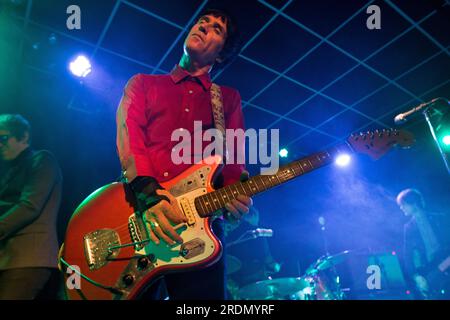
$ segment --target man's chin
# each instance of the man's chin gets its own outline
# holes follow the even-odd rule
[[[12,161],[14,159],[11,155],[2,153],[0,153],[0,160],[5,161]]]

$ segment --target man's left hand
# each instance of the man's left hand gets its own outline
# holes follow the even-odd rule
[[[234,199],[226,204],[224,208],[228,211],[226,214],[228,219],[232,216],[235,220],[240,220],[245,213],[246,215],[249,211],[251,206],[253,206],[253,201],[249,196],[240,194]],[[240,180],[242,182],[249,180],[249,172],[244,170],[241,175]]]
[[[236,199],[234,199],[230,202],[225,205],[225,209],[232,215],[234,219],[238,220],[242,218],[243,215],[248,213],[250,209],[250,208],[253,204],[253,202],[251,198],[245,195],[238,195]]]

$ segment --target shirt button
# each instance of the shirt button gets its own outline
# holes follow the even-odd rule
[[[168,172],[164,172],[163,176],[164,174],[164,177],[166,177],[170,174]]]
[[[189,108],[185,108],[185,111],[188,112],[190,111]]]
[[[189,94],[192,94],[194,92],[191,90],[189,90]]]

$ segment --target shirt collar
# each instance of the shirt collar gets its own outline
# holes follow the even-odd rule
[[[173,81],[177,84],[184,80],[188,79],[189,78],[193,78],[198,80],[204,88],[205,90],[209,90],[212,84],[211,80],[210,75],[209,73],[204,74],[199,76],[193,77],[184,69],[182,68],[178,65],[177,64],[171,72],[170,75]]]

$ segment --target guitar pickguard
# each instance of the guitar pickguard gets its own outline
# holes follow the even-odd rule
[[[211,167],[201,167],[188,176],[186,178],[182,179],[170,188],[169,187],[169,191],[174,197],[178,197],[191,191],[198,189],[206,188],[207,178],[211,171]]]

